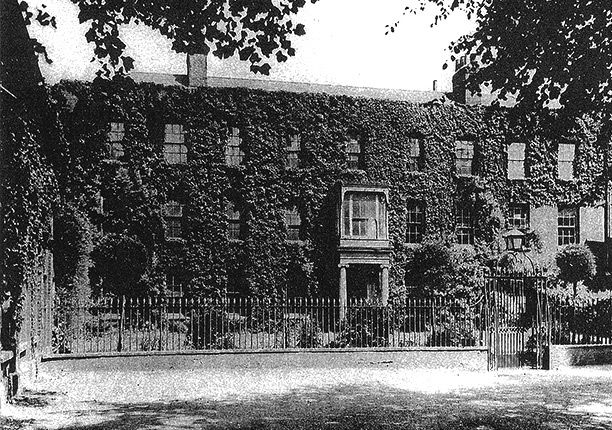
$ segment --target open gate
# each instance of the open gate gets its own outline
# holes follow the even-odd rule
[[[549,316],[546,291],[547,280],[542,272],[519,272],[497,271],[485,277],[486,323],[486,332],[490,369],[527,366],[535,368],[546,368],[548,360],[548,348],[550,343]]]

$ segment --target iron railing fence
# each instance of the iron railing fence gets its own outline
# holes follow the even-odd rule
[[[559,345],[578,344],[612,344],[612,298],[575,299],[569,299],[549,298],[551,343]]]
[[[171,351],[194,350],[256,350],[261,349],[379,347],[459,347],[480,346],[484,344],[483,311],[480,306],[472,307],[463,302],[436,298],[417,298],[398,301],[385,306],[363,300],[351,300],[343,310],[338,300],[333,298],[299,298],[283,300],[274,300],[254,298],[190,299],[179,297],[148,297],[144,298],[103,298],[88,306],[71,310],[70,318],[56,319],[52,351],[56,354],[154,350]]]

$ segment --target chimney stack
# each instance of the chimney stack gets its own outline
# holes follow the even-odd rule
[[[187,76],[188,86],[193,87],[207,86],[207,54],[187,54]]]

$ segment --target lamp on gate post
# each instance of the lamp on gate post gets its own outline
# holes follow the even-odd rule
[[[506,250],[514,252],[524,252],[528,249],[525,248],[525,235],[526,234],[515,228],[502,235],[506,243]]]
[[[531,250],[526,245],[526,235],[515,227],[502,235],[505,241],[508,258],[510,257],[517,263],[521,262],[524,266],[524,260],[528,261],[531,267],[533,273],[535,270],[535,265],[531,257],[527,253]]]

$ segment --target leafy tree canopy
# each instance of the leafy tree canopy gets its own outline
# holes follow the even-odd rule
[[[557,101],[568,115],[578,115],[586,112],[603,114],[606,119],[612,118],[612,9],[608,0],[559,0],[537,1],[493,0],[407,0],[406,12],[416,13],[430,5],[438,8],[432,26],[445,19],[453,12],[463,12],[477,23],[475,33],[464,36],[450,45],[452,61],[466,54],[469,73],[468,89],[478,93],[480,83],[490,83],[492,90],[499,90],[499,98],[503,100],[509,95],[516,94],[518,104],[529,108],[546,106],[552,101]]]
[[[250,62],[252,71],[256,73],[269,74],[271,57],[281,63],[296,53],[290,40],[292,35],[300,36],[306,33],[304,25],[293,21],[294,15],[306,4],[306,0],[262,0],[258,1],[236,0],[145,0],[123,1],[91,0],[70,0],[79,7],[79,19],[81,23],[90,23],[85,39],[95,45],[95,57],[101,64],[99,75],[109,77],[116,73],[121,74],[133,69],[133,59],[124,54],[125,44],[120,37],[120,26],[126,24],[145,24],[173,41],[173,48],[176,52],[192,54],[200,53],[206,54],[210,51],[219,58],[228,58],[237,54],[241,60]],[[27,2],[20,2],[28,20],[34,19],[42,25],[56,26],[55,18],[43,9],[29,10]],[[39,43],[35,42],[36,51],[46,53]]]
[[[147,269],[148,257],[144,245],[137,239],[133,237],[120,234],[108,234],[101,239],[94,249],[91,255],[94,264],[95,274],[102,279],[102,287],[107,291],[117,295],[136,296],[143,292],[138,290],[142,285],[138,283]]]
[[[556,257],[556,263],[559,269],[559,278],[563,281],[575,284],[579,282],[587,280],[591,278],[595,275],[596,269],[595,257],[589,248],[584,245],[570,245],[559,251]]]

